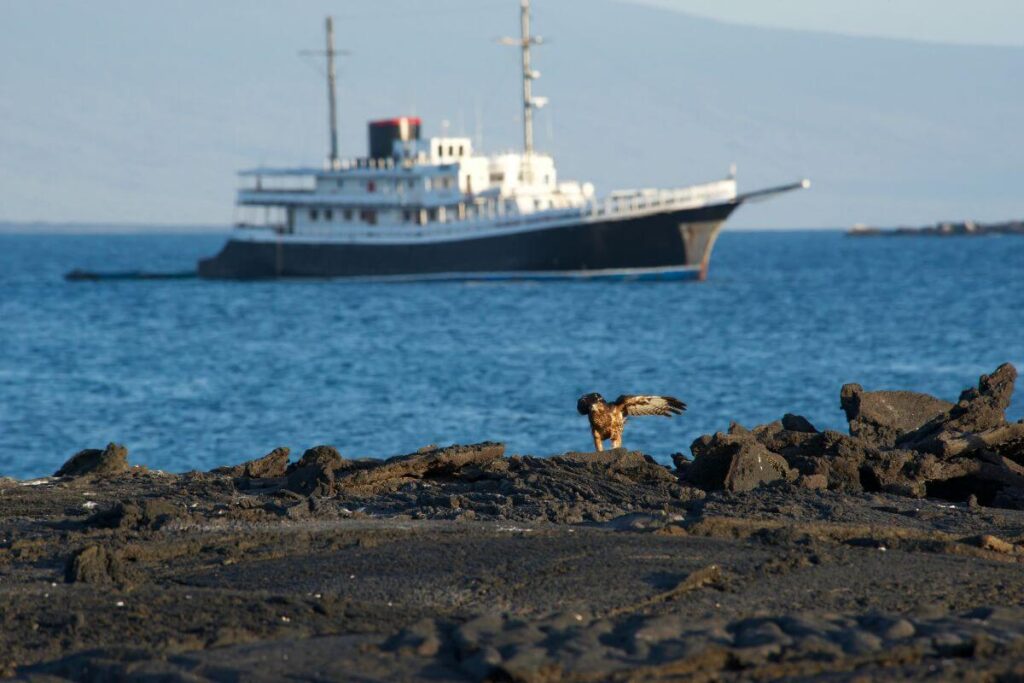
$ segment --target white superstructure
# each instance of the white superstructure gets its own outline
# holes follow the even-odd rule
[[[581,207],[594,199],[593,185],[559,181],[552,157],[542,154],[507,153],[488,156],[476,154],[468,137],[435,137],[423,140],[395,140],[392,156],[341,161],[337,171],[308,168],[275,169],[263,168],[241,172],[242,184],[238,194],[238,224],[253,227],[268,227],[284,233],[319,233],[355,226],[418,226],[509,214],[527,215],[540,211]],[[371,127],[420,125],[418,119],[405,117],[388,121],[372,123]]]
[[[699,206],[706,202],[730,201],[736,197],[735,181],[728,180],[675,190],[642,190],[615,193],[607,200],[597,200],[592,184],[560,180],[552,157],[533,149],[533,111],[548,104],[546,98],[533,96],[531,84],[541,76],[532,66],[531,48],[543,40],[531,33],[529,0],[521,0],[521,37],[501,40],[522,50],[523,150],[487,155],[477,153],[469,137],[440,136],[420,139],[421,119],[409,116],[370,122],[368,157],[346,160],[338,158],[335,104],[333,24],[327,19],[328,92],[330,125],[330,154],[323,168],[261,168],[243,171],[237,201],[236,225],[278,235],[308,235],[348,237],[383,235],[430,236],[430,230],[451,235],[467,231],[492,230],[523,220],[565,220],[590,215],[628,214],[668,202],[685,202],[679,206]]]

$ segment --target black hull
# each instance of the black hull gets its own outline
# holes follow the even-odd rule
[[[712,248],[720,226],[739,204],[734,202],[613,220],[598,221],[450,241],[392,244],[365,244],[329,241],[300,241],[287,234],[271,241],[230,239],[220,253],[199,263],[199,277],[221,279],[301,278],[430,279],[548,278],[553,277],[644,277],[704,279]]]

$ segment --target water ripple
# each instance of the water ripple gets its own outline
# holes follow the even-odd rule
[[[73,267],[113,270],[123,268],[180,269],[219,248],[222,236],[0,236],[0,474],[25,477],[49,473],[75,450],[116,440],[128,444],[134,462],[176,471],[209,467],[263,454],[279,444],[297,449],[332,442],[348,456],[383,456],[412,451],[426,443],[505,440],[511,452],[547,454],[588,447],[590,436],[574,405],[579,393],[663,392],[677,394],[691,405],[682,420],[632,420],[625,443],[665,459],[702,433],[723,429],[734,419],[753,426],[795,410],[822,427],[843,427],[837,399],[840,385],[854,380],[870,388],[911,388],[954,400],[962,388],[1006,359],[1024,365],[1024,239],[851,239],[832,233],[725,233],[717,246],[710,280],[704,284],[612,283],[458,283],[390,285],[334,282],[218,283],[200,281],[65,283],[60,276]],[[1018,397],[1010,414],[1020,418],[1024,405]]]

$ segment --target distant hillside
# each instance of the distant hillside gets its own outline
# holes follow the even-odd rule
[[[427,132],[438,132],[446,118],[452,132],[482,133],[487,149],[518,147],[516,56],[493,39],[516,31],[516,3],[437,2],[403,14],[391,3],[342,4],[318,0],[296,4],[224,2],[213,5],[187,0],[170,5],[134,4],[119,6],[11,4],[0,27],[6,53],[0,71],[8,95],[0,99],[0,218],[230,224],[235,169],[256,164],[319,163],[325,148],[324,87],[315,63],[297,56],[298,49],[320,47],[323,15],[332,10],[338,18],[338,40],[354,53],[341,62],[341,115],[345,153],[364,152],[366,119],[409,112],[425,116]],[[672,185],[721,177],[733,161],[746,190],[810,176],[813,190],[744,209],[731,225],[784,227],[913,224],[962,219],[999,220],[1024,214],[1020,159],[1024,157],[1024,90],[1018,87],[1024,68],[1024,48],[959,47],[736,26],[663,10],[600,0],[535,0],[537,29],[552,41],[537,54],[538,92],[553,100],[539,120],[539,144],[557,154],[563,176],[590,179],[602,190],[647,185]]]

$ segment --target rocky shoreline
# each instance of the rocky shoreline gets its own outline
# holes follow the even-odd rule
[[[993,681],[1024,676],[1024,425],[1006,420],[1017,372],[1007,363],[964,391],[955,404],[922,394],[844,386],[839,394],[850,432],[820,431],[797,414],[750,429],[734,423],[726,432],[701,437],[668,468],[637,452],[572,453],[550,458],[507,456],[501,443],[433,448],[383,461],[345,459],[331,446],[315,447],[293,462],[286,447],[235,466],[177,475],[130,466],[126,449],[116,444],[75,454],[53,477],[27,482],[0,480],[0,674],[31,680],[274,680],[287,677],[322,680],[719,680],[951,678]]]
[[[910,227],[882,228],[859,225],[847,230],[846,235],[854,237],[896,237],[915,236],[942,237],[965,236],[1018,235],[1024,235],[1024,222],[1019,220],[994,223],[981,223],[968,220],[960,222],[941,222],[932,226]]]

